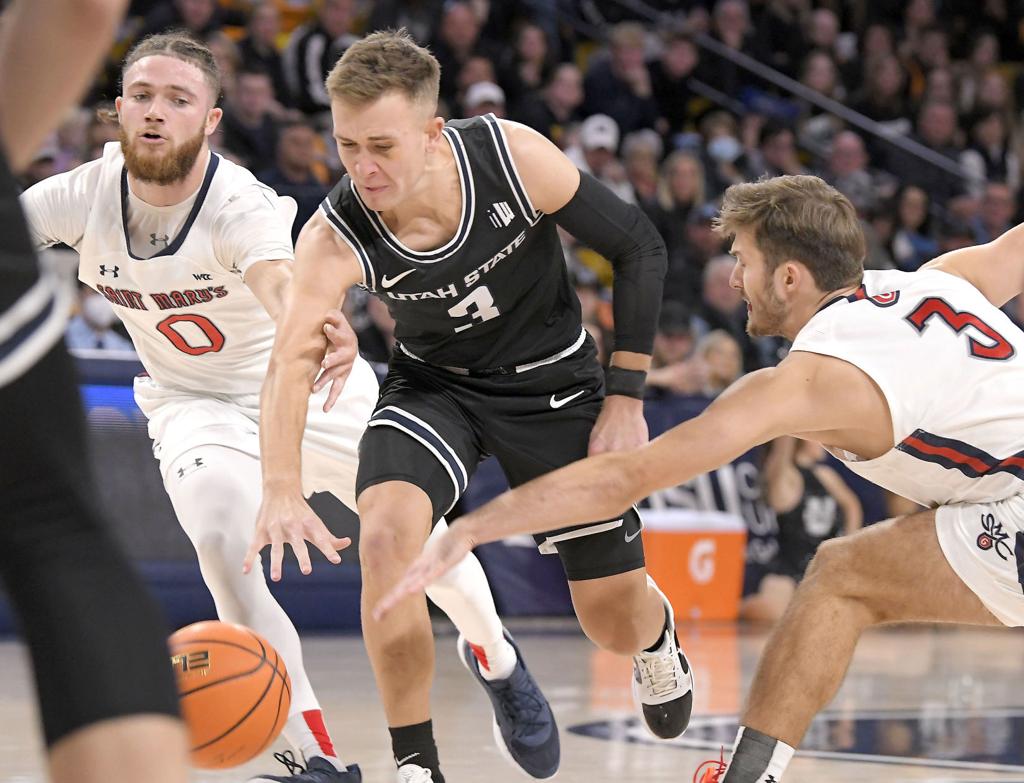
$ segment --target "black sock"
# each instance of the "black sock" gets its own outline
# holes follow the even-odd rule
[[[432,780],[438,783],[444,783],[444,778],[440,771],[438,754],[432,731],[432,720],[417,724],[398,727],[388,727],[391,735],[392,748],[397,767],[409,763],[429,769],[432,774]]]
[[[655,643],[650,647],[646,648],[643,652],[655,652],[661,647],[664,642],[664,637],[669,628],[669,613],[667,607],[665,609],[665,619],[664,624]]]
[[[775,780],[774,776],[764,777],[772,761],[778,741],[772,737],[748,728],[743,728],[743,734],[729,763],[723,783],[760,783],[765,779]]]

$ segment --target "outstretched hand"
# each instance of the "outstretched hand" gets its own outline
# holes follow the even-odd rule
[[[454,567],[474,548],[475,542],[465,531],[465,525],[456,524],[441,535],[428,540],[422,553],[411,565],[402,578],[377,604],[373,610],[373,618],[378,621],[404,599],[420,592]]]
[[[328,340],[328,348],[321,365],[321,370],[313,386],[313,393],[319,392],[330,383],[331,387],[323,408],[325,413],[331,410],[341,393],[358,354],[358,338],[348,321],[340,310],[334,309],[327,313],[323,330]]]
[[[265,493],[258,516],[254,536],[244,561],[243,573],[249,574],[261,551],[268,544],[271,548],[271,580],[280,581],[285,543],[291,546],[299,563],[301,572],[308,575],[312,568],[306,544],[307,540],[323,553],[331,563],[338,564],[342,561],[338,551],[347,548],[351,543],[351,539],[334,537],[316,514],[301,497],[293,497],[289,495],[271,495]]]

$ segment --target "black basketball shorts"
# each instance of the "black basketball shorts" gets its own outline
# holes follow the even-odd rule
[[[479,377],[460,375],[396,353],[381,388],[380,398],[361,443],[356,496],[370,486],[392,480],[406,481],[423,489],[433,504],[434,522],[449,511],[464,491],[478,463],[489,454],[496,457],[513,487],[587,456],[590,432],[604,402],[603,374],[590,338],[578,351],[562,360],[522,372]],[[548,532],[534,537],[542,553],[558,553],[569,580],[594,579],[634,570],[644,565],[640,518],[635,507],[612,519]]]

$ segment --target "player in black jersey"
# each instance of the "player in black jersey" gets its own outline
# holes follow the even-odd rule
[[[771,443],[761,474],[765,500],[776,513],[778,521],[778,551],[755,593],[744,598],[740,614],[743,619],[758,621],[775,621],[781,616],[819,546],[829,539],[858,530],[862,524],[862,510],[857,497],[835,470],[823,462],[825,453],[820,444],[784,436]]]
[[[301,497],[299,448],[307,396],[324,352],[323,314],[357,283],[385,301],[395,319],[398,347],[361,446],[358,482],[363,578],[363,629],[390,725],[402,780],[442,780],[430,727],[428,698],[434,649],[423,599],[407,600],[382,622],[368,612],[421,550],[432,524],[453,506],[483,455],[496,455],[513,486],[590,454],[636,447],[648,440],[641,399],[658,312],[666,262],[663,242],[640,210],[621,201],[589,175],[581,174],[555,146],[527,127],[487,117],[444,123],[436,114],[438,67],[435,59],[403,33],[375,33],[349,48],[327,79],[339,152],[348,172],[305,228],[297,244],[295,277],[263,390],[261,431],[265,492],[249,563],[262,546],[271,544],[271,575],[279,574],[284,542],[293,546],[300,562],[309,567],[304,538],[336,560],[327,531]],[[677,737],[688,724],[693,692],[688,662],[678,649],[671,607],[646,573],[637,511],[623,507],[615,517],[537,536],[540,547],[561,556],[581,626],[600,647],[634,657],[634,689],[646,726],[659,737]],[[610,259],[615,267],[615,351],[606,384],[569,280],[555,225],[560,225]],[[520,714],[498,719],[501,730],[522,735],[520,765],[536,777],[549,777],[557,768],[557,734],[549,712],[530,708],[527,697],[518,701]],[[465,663],[477,672],[481,657],[462,647]]]
[[[72,287],[56,270],[38,265],[30,244],[12,173],[26,166],[47,133],[86,88],[119,23],[126,0],[24,0],[13,4],[4,15],[0,60],[0,436],[0,575],[11,597],[32,656],[51,778],[58,783],[184,783],[187,779],[187,740],[180,720],[163,628],[158,612],[101,521],[86,457],[85,424],[77,394],[77,380],[61,338]]]

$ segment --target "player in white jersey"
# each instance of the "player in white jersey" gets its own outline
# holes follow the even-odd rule
[[[376,610],[382,613],[408,593],[422,588],[474,545],[508,535],[539,532],[593,518],[708,471],[773,438],[789,434],[823,443],[854,471],[929,509],[823,543],[766,647],[748,701],[724,783],[777,783],[815,713],[830,701],[840,685],[861,632],[869,626],[893,622],[943,622],[996,626],[1024,626],[1024,335],[999,308],[1024,289],[1024,225],[988,244],[946,254],[915,273],[863,271],[864,239],[855,210],[846,198],[816,177],[790,176],[728,188],[717,230],[734,238],[731,250],[737,261],[731,281],[748,302],[748,333],[793,339],[793,351],[776,367],[749,374],[736,383],[703,413],[635,451],[586,459],[520,487],[467,516],[427,548],[399,587]],[[720,770],[711,770],[701,782],[720,780]]]
[[[123,94],[116,101],[122,139],[106,146],[100,159],[32,186],[21,198],[37,248],[64,242],[80,253],[79,278],[107,297],[126,326],[148,375],[135,380],[135,398],[147,417],[165,486],[182,526],[197,550],[202,573],[222,619],[245,624],[265,636],[283,656],[294,686],[285,736],[305,760],[306,768],[285,757],[290,775],[255,779],[301,783],[356,783],[362,778],[358,767],[341,761],[326,730],[320,708],[304,670],[297,632],[269,591],[261,569],[245,574],[242,565],[260,505],[259,396],[293,259],[290,231],[294,208],[238,165],[210,152],[207,140],[219,121],[219,77],[210,50],[182,35],[172,34],[145,38],[127,57],[123,71]],[[337,405],[329,411],[326,383],[311,399],[304,439],[302,472],[305,492],[329,491],[353,510],[358,444],[377,397],[377,381],[367,362],[355,357]],[[469,639],[488,650],[495,677],[515,665],[515,651],[504,636],[483,571],[474,557],[460,566],[461,574],[430,595]],[[315,543],[333,563],[349,540],[323,535]],[[310,570],[307,552],[298,555],[303,572]]]

